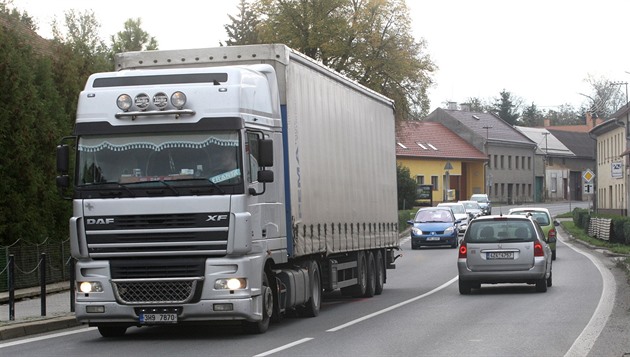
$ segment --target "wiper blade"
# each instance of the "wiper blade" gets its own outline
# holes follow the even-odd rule
[[[221,194],[225,194],[226,193],[224,189],[221,186],[214,182],[209,179],[205,178],[186,178],[188,179],[177,180],[180,181],[202,181],[208,183],[215,188],[220,191]]]
[[[175,195],[179,196],[179,191],[178,191],[170,184],[163,180],[159,180],[155,181],[150,181],[153,182],[159,182],[161,183],[170,189]]]

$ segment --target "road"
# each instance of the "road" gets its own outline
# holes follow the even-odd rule
[[[482,286],[482,290],[466,296],[460,295],[457,286],[456,249],[442,248],[411,250],[407,239],[402,242],[403,257],[397,261],[397,270],[388,270],[388,280],[383,294],[369,299],[346,298],[334,293],[327,295],[318,318],[288,317],[274,325],[264,335],[245,335],[236,326],[210,326],[131,328],[123,338],[103,339],[95,329],[84,327],[0,344],[0,354],[27,356],[109,356],[114,355],[137,356],[176,356],[416,356],[571,356],[622,356],[630,351],[627,341],[628,310],[614,304],[619,279],[624,283],[623,274],[613,276],[607,259],[599,253],[569,242],[566,235],[560,234],[560,242],[557,247],[558,257],[553,266],[553,286],[545,293],[536,293],[533,286],[521,285]],[[611,317],[613,311],[622,316]]]

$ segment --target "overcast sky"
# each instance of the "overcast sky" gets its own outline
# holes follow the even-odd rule
[[[583,94],[591,95],[591,90],[584,80],[589,76],[627,83],[630,79],[630,48],[627,44],[630,26],[630,0],[433,0],[429,1],[407,0],[411,15],[414,38],[426,40],[428,53],[439,68],[434,76],[435,86],[430,90],[431,110],[443,106],[446,101],[463,102],[473,96],[485,100],[498,97],[503,88],[528,104],[534,103],[541,109],[552,109],[566,103],[578,106],[589,101]],[[69,9],[93,11],[101,25],[103,40],[110,46],[110,36],[124,29],[125,20],[139,17],[142,21],[142,28],[157,39],[160,49],[194,48],[216,46],[227,37],[223,26],[229,22],[228,13],[236,16],[239,0],[179,0],[175,1],[93,0],[13,0],[13,6],[30,14],[35,20],[43,37],[51,38],[50,23],[55,16],[62,25],[64,12]]]

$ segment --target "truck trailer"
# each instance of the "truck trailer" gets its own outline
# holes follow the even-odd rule
[[[116,54],[114,72],[91,74],[79,98],[73,135],[63,139],[57,148],[57,184],[74,209],[69,224],[71,249],[75,264],[75,314],[79,322],[97,327],[102,337],[123,336],[129,327],[162,324],[204,324],[229,321],[240,323],[248,333],[262,333],[287,312],[309,317],[318,316],[324,293],[338,289],[345,295],[369,298],[382,292],[388,269],[394,269],[398,241],[394,102],[282,44],[269,44],[196,49],[129,52]]]

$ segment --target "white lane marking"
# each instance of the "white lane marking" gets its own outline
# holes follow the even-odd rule
[[[410,303],[426,297],[435,293],[445,288],[454,282],[458,280],[458,276],[454,277],[454,278],[440,286],[426,293],[402,302],[384,309],[354,320],[339,326],[333,328],[325,331],[328,332],[335,332],[363,321],[398,308]]]
[[[596,266],[599,271],[603,281],[603,288],[598,305],[590,320],[580,335],[579,335],[565,355],[566,357],[573,356],[587,356],[606,324],[613,309],[616,293],[616,283],[614,277],[610,271],[602,264],[598,258],[589,253],[580,250],[571,244],[563,240],[561,242],[575,251],[585,256]]]
[[[288,344],[256,355],[253,357],[264,357],[283,350],[288,349],[295,346],[309,341],[313,339],[314,338],[304,338],[302,339]]]
[[[0,349],[3,348],[19,345],[34,342],[60,337],[89,331],[97,329],[95,327],[87,327],[81,329],[57,333],[29,338],[11,342],[3,343],[0,344]]]

